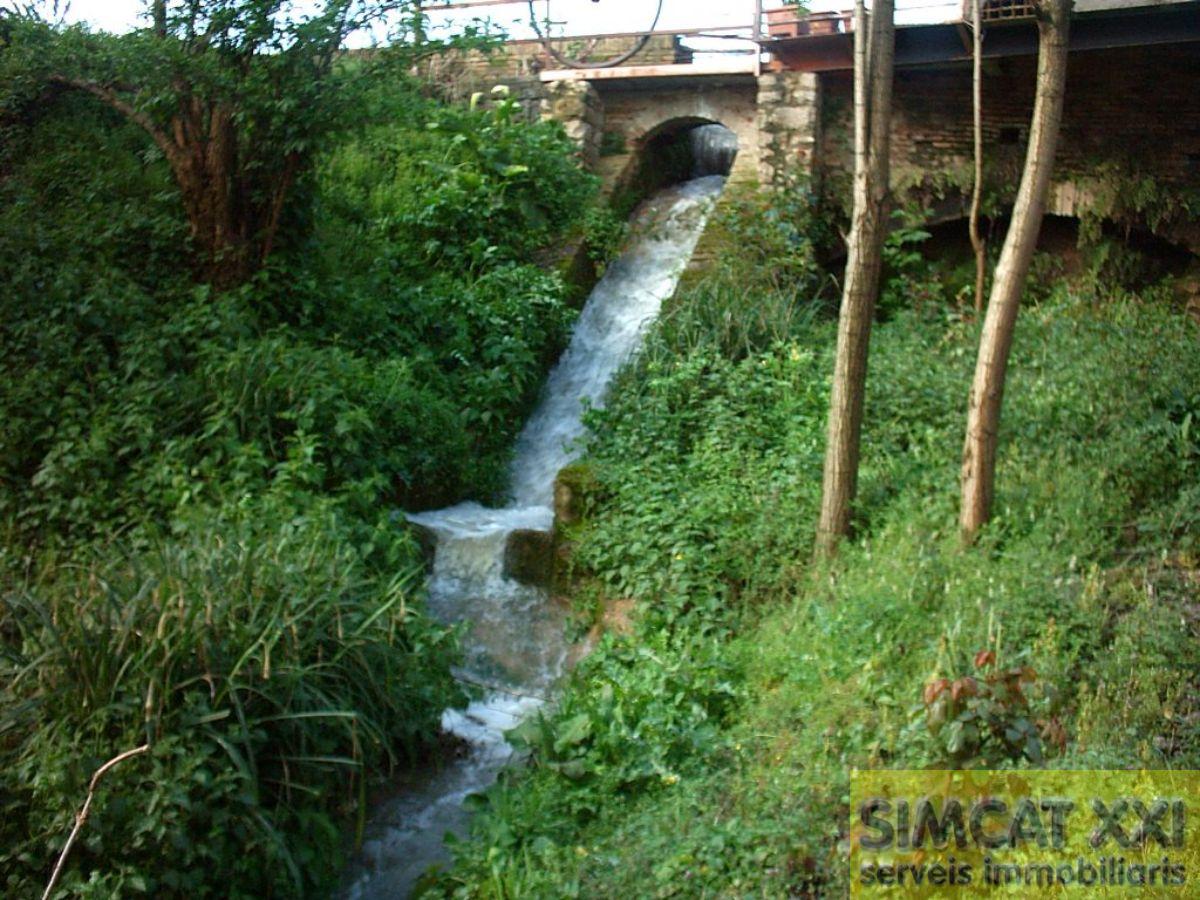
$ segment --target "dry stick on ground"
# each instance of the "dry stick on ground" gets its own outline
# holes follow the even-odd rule
[[[149,745],[144,745],[124,752],[104,763],[94,774],[89,785],[88,793],[84,805],[76,817],[74,826],[60,854],[48,884],[42,896],[42,900],[48,900],[57,884],[71,849],[88,817],[99,781],[108,771],[123,761],[146,752],[150,749]]]

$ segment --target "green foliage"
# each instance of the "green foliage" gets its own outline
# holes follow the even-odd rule
[[[598,274],[602,275],[606,266],[616,258],[628,234],[628,226],[626,221],[610,208],[595,206],[588,209],[583,220],[583,232],[586,250],[589,259],[595,267]]]
[[[1100,243],[1104,222],[1113,222],[1124,225],[1144,224],[1157,233],[1167,226],[1195,220],[1200,216],[1200,191],[1177,184],[1165,184],[1144,171],[1137,159],[1114,160],[1095,161],[1089,168],[1089,176],[1084,181],[1088,189],[1088,203],[1081,213],[1080,243],[1084,246]]]
[[[697,756],[715,750],[720,728],[737,699],[731,663],[721,657],[719,644],[714,638],[688,635],[682,645],[662,634],[647,642],[609,641],[603,650],[583,662],[572,678],[575,686],[551,718],[539,717],[523,724],[512,734],[517,745],[533,750],[536,762],[572,782],[576,788],[562,798],[575,814],[597,814],[606,797],[676,783],[680,767],[693,766]]]
[[[715,258],[699,278],[685,276],[687,302],[669,301],[643,355],[646,365],[674,365],[676,357],[703,352],[734,362],[808,333],[820,308],[814,301],[826,293],[831,284],[817,263],[828,234],[814,207],[815,199],[802,183],[785,190],[751,193],[735,188],[723,197],[701,240],[701,254],[713,253]]]
[[[446,107],[426,104],[408,113],[400,124],[384,120],[333,153],[322,166],[322,179],[337,185],[337,192],[325,191],[325,215],[336,216],[334,226],[341,240],[326,246],[339,268],[370,268],[392,277],[399,273],[418,273],[430,266],[468,271],[501,261],[524,260],[583,211],[595,190],[595,179],[581,171],[574,159],[574,148],[558,124],[524,122],[517,102],[503,97],[497,103],[473,108]]]
[[[781,339],[727,341],[727,319],[750,301],[703,281],[677,300],[673,315],[694,316],[693,339],[680,340],[677,320],[659,322],[643,361],[624,374],[605,411],[593,416],[588,516],[570,530],[576,579],[606,596],[637,601],[634,636],[606,640],[567,685],[559,713],[534,728],[532,769],[489,792],[475,841],[459,847],[459,864],[436,888],[445,896],[778,896],[845,892],[844,834],[848,772],[853,767],[1022,766],[1187,768],[1200,763],[1195,687],[1179,675],[1200,666],[1193,621],[1185,611],[1196,568],[1195,472],[1200,456],[1193,423],[1200,408],[1197,330],[1159,295],[1057,282],[1021,313],[1006,398],[996,519],[972,551],[959,547],[955,520],[963,396],[978,339],[976,328],[937,304],[894,310],[873,337],[858,510],[861,532],[832,563],[809,561],[819,493],[833,328],[812,316]],[[637,747],[614,731],[608,703],[676,671],[692,671],[696,694],[663,683],[647,718],[675,723],[669,737],[650,727]],[[729,685],[728,703],[700,747],[686,753],[693,697],[711,697],[708,671]],[[667,758],[670,777],[631,777]],[[654,655],[634,667],[623,662],[641,649]]]
[[[272,0],[238,0],[217,3],[147,2],[148,26],[125,35],[94,34],[83,27],[64,28],[46,24],[33,17],[15,17],[0,59],[0,109],[28,111],[49,91],[77,90],[143,131],[169,170],[186,216],[195,272],[204,282],[227,288],[242,283],[262,265],[277,245],[281,225],[295,201],[295,185],[305,182],[313,158],[346,123],[345,96],[364,66],[335,66],[345,37],[387,13],[401,14],[411,34],[420,35],[420,15],[407,0],[388,2],[328,2],[305,14],[290,9],[285,15]],[[412,44],[400,39],[395,52],[412,52]]]
[[[819,199],[806,181],[798,179],[785,187],[751,193],[740,191],[723,200],[714,221],[709,226],[722,250],[715,262],[724,278],[739,280],[747,291],[770,290],[789,295],[794,299],[809,299],[823,287],[817,257],[836,240],[830,222],[819,205]]]
[[[620,132],[614,131],[606,131],[602,134],[599,152],[601,157],[621,155],[628,152],[624,137]]]
[[[372,353],[404,355],[418,381],[459,408],[458,421],[436,431],[440,442],[454,441],[410,466],[399,499],[410,505],[433,505],[472,496],[492,496],[503,487],[503,462],[522,417],[536,396],[542,375],[565,344],[573,317],[562,280],[526,262],[556,234],[564,233],[591,202],[596,180],[579,169],[573,146],[556,123],[524,123],[515,102],[503,97],[493,104],[466,109],[416,102],[408,109],[392,110],[399,120],[383,119],[329,155],[320,168],[316,271],[304,287],[300,322],[330,340],[369,347]]]
[[[924,307],[929,304],[940,305],[943,301],[940,282],[929,277],[928,266],[920,248],[932,235],[921,225],[925,218],[922,213],[906,210],[898,210],[892,216],[897,222],[885,239],[882,250],[883,270],[883,283],[878,303],[878,313],[885,318],[900,310]]]
[[[346,539],[347,528],[326,502],[298,510],[272,497],[237,512],[188,518],[177,536],[149,537],[137,551],[112,548],[37,561],[22,574],[8,557],[0,602],[1,812],[0,865],[7,895],[24,896],[45,881],[95,767],[122,750],[149,742],[150,756],[126,763],[107,778],[61,891],[96,897],[128,892],[162,896],[300,896],[315,893],[336,877],[342,839],[337,819],[353,806],[367,774],[412,759],[433,734],[440,711],[459,697],[447,669],[455,647],[446,630],[429,625],[408,603],[420,570],[409,565],[392,579],[380,578]]]
[[[512,437],[572,321],[561,282],[527,261],[586,208],[595,187],[558,126],[524,124],[505,100],[484,109],[446,109],[428,100],[403,76],[384,78],[375,57],[355,60],[318,88],[339,96],[288,95],[281,58],[239,77],[281,77],[253,97],[284,91],[262,151],[297,136],[309,99],[354,112],[303,149],[315,162],[285,211],[287,238],[256,276],[225,292],[194,283],[190,232],[177,182],[155,141],[119,114],[78,91],[41,90],[38,79],[6,81],[0,106],[4,143],[0,172],[0,575],[0,893],[31,897],[43,886],[96,766],[121,751],[148,741],[153,749],[107,776],[60,889],[60,896],[321,896],[336,878],[348,817],[363,813],[367,781],[429,753],[441,709],[461,699],[449,675],[455,634],[420,614],[417,549],[396,522],[395,507],[438,504],[498,490]],[[132,66],[136,41],[71,32],[56,39],[84,54],[109,48]],[[0,46],[0,66],[29,73],[30,63]],[[236,79],[209,86],[220,95],[246,85]],[[149,77],[163,61],[152,53],[143,61]]]
[[[789,423],[823,421],[824,354],[816,354],[793,342],[733,363],[706,347],[670,369],[653,362],[646,363],[643,393],[619,392],[596,425],[613,436],[593,453],[594,472],[610,502],[602,515],[587,523],[588,535],[577,550],[575,561],[604,583],[611,596],[661,596],[660,610],[682,613],[699,606],[714,615],[756,582],[771,578],[795,548],[805,545],[812,524],[780,512],[814,493],[801,474],[822,455],[819,429],[799,435]],[[720,483],[720,490],[693,491],[690,485]]]
[[[88,537],[138,521],[158,521],[190,503],[235,501],[285,472],[306,489],[343,496],[364,514],[377,502],[429,505],[497,489],[510,440],[547,367],[565,340],[570,316],[559,280],[518,261],[555,229],[565,228],[593,183],[574,166],[568,141],[554,127],[522,125],[506,104],[491,110],[447,111],[411,96],[404,85],[373,102],[372,114],[405,113],[336,151],[320,171],[316,253],[295,254],[234,293],[217,294],[181,279],[183,229],[164,166],[119,119],[72,93],[61,98],[61,114],[43,116],[22,136],[23,164],[1,185],[0,262],[9,286],[0,302],[3,334],[0,515],[28,533]],[[447,197],[427,208],[428,190],[448,158],[463,178],[478,177],[471,202],[494,211],[454,238]]]

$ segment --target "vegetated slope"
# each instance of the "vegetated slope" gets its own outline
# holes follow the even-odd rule
[[[98,765],[146,742],[153,748],[107,775],[59,889],[74,896],[301,896],[326,894],[338,873],[344,820],[366,800],[365,780],[422,756],[437,737],[439,711],[461,697],[448,671],[456,653],[453,634],[421,614],[419,554],[395,522],[396,508],[486,496],[501,484],[509,445],[573,318],[563,283],[526,260],[586,208],[595,188],[560,128],[524,123],[513,104],[500,100],[487,109],[444,108],[401,81],[384,79],[346,99],[358,117],[295,193],[280,251],[253,282],[223,294],[192,282],[183,212],[161,157],[145,136],[83,94],[50,92],[37,106],[5,120],[0,175],[0,689],[0,894],[35,897],[45,884]]]
[[[1076,278],[1034,283],[1020,322],[1006,399],[996,518],[974,550],[961,550],[956,535],[957,476],[967,389],[978,327],[958,314],[950,299],[970,278],[969,266],[945,272],[910,252],[922,235],[911,231],[890,243],[885,315],[873,338],[857,536],[833,563],[811,564],[835,323],[808,300],[818,287],[804,218],[765,201],[749,201],[723,222],[729,247],[717,270],[681,295],[594,424],[591,455],[567,477],[589,497],[584,520],[573,529],[572,588],[585,622],[618,597],[636,600],[632,633],[609,633],[576,670],[553,717],[522,730],[533,755],[528,770],[513,773],[481,801],[476,836],[432,893],[471,897],[844,895],[846,888],[845,832],[851,767],[1011,766],[1188,768],[1199,764],[1200,583],[1200,332],[1170,304],[1166,284],[1131,293],[1109,277],[1106,246]],[[979,694],[953,702],[943,679],[975,677]]]

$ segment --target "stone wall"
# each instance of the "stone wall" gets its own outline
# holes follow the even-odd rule
[[[599,157],[606,117],[605,109],[598,92],[588,81],[558,81],[544,85],[544,95],[540,107],[540,117],[557,120],[562,123],[567,134],[580,148],[580,154],[585,166],[594,170]]]
[[[759,145],[759,182],[764,185],[778,185],[786,183],[797,175],[812,175],[820,139],[821,111],[821,92],[818,77],[815,73],[789,72],[767,72],[759,76],[757,94],[757,125]]]
[[[639,156],[650,140],[663,133],[713,121],[727,127],[738,137],[739,150],[729,177],[733,183],[742,183],[756,180],[758,176],[759,142],[757,123],[757,90],[752,78],[747,77],[736,81],[714,80],[708,84],[683,87],[657,87],[652,90],[619,90],[603,84],[601,90],[605,119],[603,144],[608,150],[599,161],[599,171],[609,188],[619,187],[633,176]]]

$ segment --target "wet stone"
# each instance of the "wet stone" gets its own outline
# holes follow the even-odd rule
[[[503,570],[505,576],[524,584],[539,587],[548,587],[553,579],[555,559],[555,544],[552,532],[528,529],[519,529],[511,532],[506,543]]]

